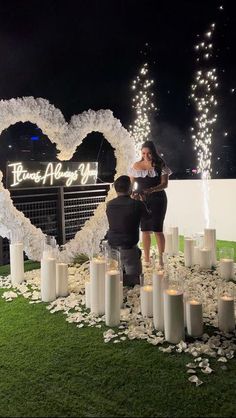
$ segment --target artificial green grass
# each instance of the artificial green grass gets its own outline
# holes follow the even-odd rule
[[[14,417],[18,416],[49,417],[55,416],[138,417],[183,417],[219,417],[236,416],[235,381],[236,363],[233,359],[228,365],[228,371],[223,371],[218,367],[216,373],[209,376],[202,375],[205,383],[198,387],[189,383],[185,365],[193,358],[185,354],[164,354],[156,347],[150,345],[143,341],[127,341],[117,344],[103,342],[102,330],[108,329],[85,328],[79,329],[73,324],[66,323],[63,313],[50,314],[43,303],[31,305],[22,296],[8,303],[0,298],[0,352],[0,367],[1,371],[0,388],[0,416]]]
[[[40,263],[36,261],[34,261],[28,260],[24,262],[24,271],[29,271],[31,270],[40,268]],[[0,266],[0,275],[6,275],[10,274],[10,265],[4,265]]]
[[[186,354],[167,354],[160,352],[158,346],[153,346],[144,341],[131,340],[120,343],[104,343],[102,332],[109,329],[103,325],[101,329],[86,327],[78,329],[75,324],[66,323],[66,316],[60,312],[52,314],[46,309],[47,303],[31,304],[22,297],[19,297],[11,302],[7,302],[1,298],[4,289],[0,289],[0,416],[13,417],[62,417],[66,416],[75,417],[83,416],[88,417],[170,417],[236,417],[235,377],[236,373],[236,363],[235,358],[227,363],[227,371],[223,371],[215,360],[210,359],[210,364],[215,371],[212,375],[197,374],[204,384],[198,387],[188,381],[186,364],[193,361],[193,357]],[[40,265],[27,261],[24,269],[36,268]],[[8,274],[10,266],[2,266],[0,270],[0,274]]]

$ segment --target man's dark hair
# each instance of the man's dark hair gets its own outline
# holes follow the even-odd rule
[[[131,182],[129,176],[123,175],[122,175],[115,180],[114,185],[116,192],[121,193],[129,193],[131,189]]]

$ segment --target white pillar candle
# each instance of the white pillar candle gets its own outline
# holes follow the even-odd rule
[[[203,316],[202,303],[198,301],[194,300],[187,300],[186,303],[186,319],[187,331],[188,335],[192,336],[193,337],[200,337],[203,333]]]
[[[186,316],[186,305],[187,297],[184,293],[183,295],[183,299],[184,313],[184,325],[185,329],[187,327]]]
[[[99,315],[104,315],[105,311],[105,259],[93,258],[90,262],[90,269],[91,287],[90,291],[91,303],[91,312],[96,314]]]
[[[154,328],[161,331],[164,331],[164,315],[163,296],[163,292],[165,288],[166,284],[166,280],[164,278],[164,272],[162,269],[161,271],[153,272],[153,318]]]
[[[23,243],[12,243],[14,244],[10,244],[10,269],[11,281],[13,285],[21,283],[24,279],[24,264],[23,247]]]
[[[140,291],[140,296],[141,310],[141,314],[145,317],[152,317],[153,315],[153,287],[150,285],[144,285],[146,286],[141,286]]]
[[[201,269],[211,269],[212,265],[212,253],[211,249],[203,248],[201,249],[199,249],[199,264]]]
[[[120,272],[117,270],[109,270],[106,272],[105,283],[105,322],[107,326],[118,326],[120,322]]]
[[[194,247],[195,241],[191,238],[185,238],[184,241],[184,259],[185,265],[186,267],[190,267],[194,264],[193,259],[194,251]]]
[[[223,279],[228,280],[233,278],[234,274],[234,260],[232,259],[220,259],[220,277]]]
[[[123,308],[123,281],[120,281],[120,308]]]
[[[169,256],[173,256],[173,237],[172,233],[166,233],[165,236],[165,254],[166,252]]]
[[[204,248],[204,234],[203,232],[199,232],[197,233],[196,234],[196,243],[199,248]]]
[[[164,292],[164,327],[165,339],[169,342],[173,344],[177,344],[184,339],[184,319],[183,296],[183,292],[173,289],[165,289]]]
[[[215,229],[205,228],[204,231],[204,244],[205,248],[207,248],[211,249],[211,262],[213,266],[215,266],[217,261],[216,258],[216,231]]]
[[[56,263],[56,296],[59,297],[66,297],[68,294],[68,265],[65,263]]]
[[[198,265],[199,263],[199,250],[200,250],[199,246],[194,246],[193,251],[193,263],[194,265]]]
[[[86,308],[90,309],[91,307],[91,297],[90,292],[91,288],[91,284],[90,282],[86,282],[85,285],[85,304]]]
[[[179,251],[179,232],[178,227],[173,227],[171,228],[172,236],[172,245],[173,253],[174,255],[178,255]]]
[[[50,302],[55,300],[56,298],[56,260],[52,258],[47,258],[49,259],[42,259],[41,262],[41,298],[43,302]]]
[[[231,296],[224,295],[219,297],[218,302],[218,321],[219,329],[222,331],[226,332],[230,332],[234,330],[235,328],[235,323],[234,302],[234,298]]]
[[[54,258],[54,251],[51,247],[51,249],[47,249],[43,250],[42,258],[44,259],[47,258],[45,259],[50,258]]]

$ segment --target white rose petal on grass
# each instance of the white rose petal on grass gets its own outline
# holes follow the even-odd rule
[[[175,347],[176,346],[170,346],[166,348],[162,347],[159,347],[159,350],[165,353],[171,353],[172,351]]]
[[[219,362],[226,363],[227,361],[228,360],[224,357],[220,357],[217,361]]]
[[[184,341],[180,341],[180,343],[176,345],[177,349],[175,350],[180,353],[185,350],[187,349],[187,345]]]
[[[3,299],[10,300],[8,299],[12,300],[18,297],[18,294],[16,292],[10,291],[8,292],[4,292],[2,296]]]
[[[21,284],[14,287],[17,288],[18,291],[22,294],[27,293],[25,292],[29,291],[28,287],[24,284]]]
[[[27,293],[23,293],[22,295],[25,299],[29,299],[32,295],[31,292],[25,292]]]
[[[191,368],[197,368],[198,367],[197,364],[193,363],[190,363],[186,364],[186,367]]]
[[[59,306],[58,306],[54,307],[54,308],[50,310],[50,313],[53,313],[63,310],[63,307]]]
[[[207,359],[205,359],[198,364],[198,365],[200,368],[204,368],[209,366],[209,360]]]
[[[227,359],[231,359],[234,358],[234,351],[233,350],[228,353],[226,353],[226,355]]]
[[[188,378],[188,379],[191,383],[195,383],[197,385],[195,386],[199,386],[204,383],[195,375],[193,375]]]
[[[129,334],[128,336],[129,340],[132,340],[136,338],[136,336],[134,335]]]
[[[195,374],[196,372],[197,371],[193,369],[189,369],[188,368],[187,373],[191,374]]]
[[[164,337],[155,337],[154,340],[156,343],[157,344],[163,344],[164,340]]]
[[[36,300],[41,299],[41,292],[39,291],[34,290],[32,294],[32,300]]]
[[[104,332],[103,333],[104,338],[107,338],[107,336],[114,335],[115,333],[116,332],[112,329],[110,329]]]
[[[201,369],[202,373],[207,374],[211,374],[213,371],[214,370],[209,367],[205,367],[207,368]]]

